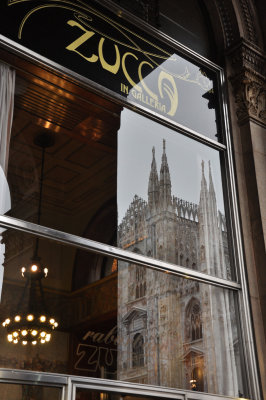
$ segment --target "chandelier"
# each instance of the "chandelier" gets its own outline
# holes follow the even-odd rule
[[[22,277],[26,279],[26,283],[15,313],[6,318],[2,325],[7,329],[7,339],[10,343],[26,345],[29,344],[35,345],[38,343],[44,344],[50,341],[52,332],[59,325],[53,316],[49,313],[46,305],[42,283],[42,279],[47,277],[48,269],[46,266],[42,265],[40,257],[38,256],[39,238],[36,239],[34,254],[29,265],[21,268]],[[40,183],[38,214],[38,225],[40,223],[42,199],[43,181],[44,167],[45,149],[54,144],[54,138],[51,133],[41,132],[35,139],[34,143],[42,148]],[[26,299],[26,293],[28,293],[28,302]]]

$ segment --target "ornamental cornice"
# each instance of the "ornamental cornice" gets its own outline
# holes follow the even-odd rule
[[[249,0],[239,0],[239,3],[243,22],[243,26],[245,35],[244,35],[246,39],[247,39],[254,44],[258,44],[258,38],[256,29],[254,21],[254,16],[251,5],[251,1]]]
[[[236,106],[236,112],[239,123],[240,123],[249,118],[255,119],[261,123],[266,124],[266,81],[265,74],[266,56],[257,48],[242,40],[238,45],[231,49],[227,53],[231,68],[231,75],[229,78],[233,88]]]
[[[232,19],[233,21],[232,14],[232,13],[228,5],[226,0],[215,0],[216,5],[220,16],[224,34],[225,45],[225,49],[229,47],[234,43],[236,39]]]
[[[266,59],[266,54],[261,51],[257,46],[255,46],[243,39],[239,43],[230,49],[226,53],[227,57],[229,58],[232,69],[236,73],[245,68],[252,70],[254,74],[257,74],[262,77],[265,77]]]

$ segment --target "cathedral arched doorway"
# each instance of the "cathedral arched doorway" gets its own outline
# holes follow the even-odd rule
[[[192,390],[204,392],[204,389],[203,370],[199,367],[195,367],[192,372],[191,387]]]
[[[203,392],[207,390],[206,384],[204,384],[204,354],[200,351],[196,350],[196,348],[194,348],[185,355],[184,359],[186,367],[186,388],[190,390]]]

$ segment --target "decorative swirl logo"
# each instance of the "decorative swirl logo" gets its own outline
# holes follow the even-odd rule
[[[161,71],[159,75],[158,83],[158,87],[160,95],[163,100],[164,96],[163,92],[165,92],[169,98],[171,106],[170,109],[167,114],[170,116],[174,116],[178,106],[178,94],[175,82],[173,76],[169,74],[164,71]]]

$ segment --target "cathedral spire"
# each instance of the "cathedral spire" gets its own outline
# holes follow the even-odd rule
[[[209,192],[207,182],[205,176],[204,168],[205,164],[203,160],[201,162],[201,185],[200,192],[199,211],[199,219],[206,219],[207,215],[208,215],[209,201]]]
[[[211,164],[209,160],[209,188],[210,199],[214,201],[214,202],[216,206],[216,197],[213,181],[212,177]]]
[[[209,234],[209,193],[205,176],[204,169],[204,161],[202,160],[201,164],[202,172],[200,198],[198,210],[199,234],[200,256],[201,264],[200,268],[202,272],[210,273],[210,267],[208,262],[209,258],[209,239],[210,241]]]
[[[206,224],[207,224],[207,219],[209,204],[209,193],[205,176],[204,169],[204,162],[202,159],[201,165],[202,169],[201,188],[200,193],[199,210],[199,221],[202,226]]]
[[[200,202],[203,198],[207,198],[208,191],[207,184],[204,171],[204,163],[203,159],[201,163],[202,171],[201,187],[200,196]]]
[[[160,173],[160,198],[159,196],[160,206],[164,209],[165,209],[172,204],[171,193],[171,182],[169,169],[167,160],[165,139],[163,139],[163,150],[161,166]]]
[[[152,209],[156,209],[158,205],[159,197],[159,184],[155,154],[155,149],[153,146],[152,151],[152,158],[151,169],[149,178],[148,191],[148,203],[150,208]]]
[[[214,222],[215,220],[218,224],[217,219],[217,207],[216,196],[213,182],[211,168],[211,164],[209,160],[209,211],[212,216]]]

